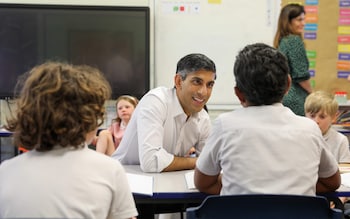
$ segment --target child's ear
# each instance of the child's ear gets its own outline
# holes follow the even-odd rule
[[[235,86],[234,89],[236,95],[240,101],[241,105],[244,107],[248,106],[247,105],[247,104],[244,93],[240,91],[240,90],[239,88]]]
[[[288,74],[288,81],[287,88],[285,92],[286,96],[291,86],[292,80],[291,76]]]
[[[333,122],[336,118],[336,115],[338,114],[335,114],[331,116]]]

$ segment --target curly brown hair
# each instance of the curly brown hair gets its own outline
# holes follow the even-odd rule
[[[64,63],[54,62],[47,62],[43,64],[35,67],[31,71],[27,73],[19,97],[16,101],[17,105],[16,116],[7,120],[7,129],[14,132],[14,138],[15,144],[29,150],[35,149],[38,151],[49,151],[55,146],[80,148],[84,146],[87,133],[92,131],[102,124],[105,112],[104,104],[106,100],[110,98],[111,92],[110,85],[98,69],[87,66],[77,66]]]

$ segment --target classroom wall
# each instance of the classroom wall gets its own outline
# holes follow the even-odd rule
[[[349,35],[350,31],[349,8],[349,2],[343,1],[329,1],[321,0],[317,1],[313,0],[299,0],[298,2],[304,5],[306,13],[305,20],[306,24],[304,30],[304,40],[309,61],[309,69],[311,76],[311,81],[314,90],[323,90],[333,94],[337,91],[345,91],[350,95],[350,85],[347,76],[350,75],[350,40]],[[282,0],[282,4],[283,6],[292,1],[289,0]]]
[[[251,43],[260,42],[266,43],[272,45],[275,29],[280,8],[280,1],[276,0],[255,0],[251,1],[243,0],[209,0],[193,1],[155,1],[155,76],[156,85],[172,86],[176,63],[180,58],[189,53],[197,52],[205,54],[215,62],[217,67],[217,79],[210,99],[208,103],[209,111],[218,110],[228,110],[240,107],[238,99],[234,95],[234,87],[233,66],[236,54],[246,45]],[[171,7],[184,4],[185,8],[184,12],[173,11]],[[178,4],[175,2],[183,2],[183,4]]]
[[[151,31],[150,56],[150,87],[165,86],[172,87],[177,61],[186,54],[195,52],[204,53],[216,62],[217,70],[217,78],[211,98],[208,103],[209,112],[212,118],[225,111],[240,107],[239,100],[233,95],[234,79],[232,69],[236,54],[241,49],[248,43],[263,42],[271,45],[275,31],[276,23],[280,8],[280,0],[255,0],[251,1],[243,0],[132,0],[11,0],[0,0],[0,3],[48,4],[96,5],[115,6],[149,6],[151,15],[150,24]],[[6,117],[13,108],[13,103],[0,100],[0,124],[4,122]],[[108,101],[107,107],[110,117],[114,114],[114,101]]]

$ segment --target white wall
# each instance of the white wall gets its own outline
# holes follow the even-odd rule
[[[207,0],[193,0],[191,1],[155,1],[155,81],[157,85],[173,86],[173,79],[175,72],[176,63],[180,58],[189,53],[197,52],[205,54],[212,59],[216,63],[217,71],[217,79],[210,99],[208,103],[209,111],[225,109],[232,109],[240,105],[234,94],[234,85],[233,66],[236,55],[244,46],[251,43],[262,42],[272,45],[278,15],[280,8],[280,1],[274,0],[221,0],[221,4],[212,4]],[[171,12],[171,6],[184,5],[186,11],[177,13]]]

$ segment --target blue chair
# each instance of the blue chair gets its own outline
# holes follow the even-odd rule
[[[273,219],[284,219],[288,218],[293,219],[342,219],[343,215],[342,211],[338,209],[332,209],[329,207],[329,203],[325,197],[321,196],[286,195],[258,194],[253,194],[249,195],[209,196],[202,202],[201,206],[196,207],[186,208],[186,219],[212,219],[223,218],[246,219],[266,219],[264,218]]]

